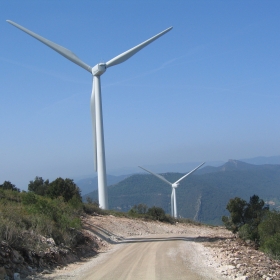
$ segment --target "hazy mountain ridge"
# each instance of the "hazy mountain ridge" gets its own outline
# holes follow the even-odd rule
[[[220,172],[238,170],[243,171],[248,170],[267,169],[274,168],[275,164],[267,164],[257,165],[244,162],[237,160],[230,159],[229,161],[219,167],[207,166],[196,171],[196,174],[200,174],[198,175],[215,172]]]
[[[152,164],[148,164],[138,163],[142,166],[157,173],[168,172],[173,172],[186,173],[194,168],[204,161],[189,162],[171,163]],[[256,165],[271,164],[280,164],[280,155],[278,156],[273,156],[267,157],[261,156],[252,158],[242,159],[237,159],[240,161]],[[139,168],[137,166],[133,167],[124,167],[112,170],[109,170],[109,174],[116,176],[126,174],[133,174],[141,172]],[[226,163],[225,161],[217,160],[216,161],[212,160],[206,160],[205,166],[219,167]],[[87,176],[90,177],[92,176]]]
[[[93,177],[89,177],[89,178],[82,179],[75,181],[76,185],[80,188],[82,195],[84,195],[98,189],[98,184],[97,177],[91,178]],[[130,176],[131,175],[123,175],[117,176],[111,175],[107,175],[107,185],[109,186],[117,183],[121,181]]]
[[[276,206],[280,206],[280,165],[274,165],[270,164],[262,165],[254,165],[235,160],[230,160],[220,167],[211,167],[207,166],[185,179],[177,189],[177,197],[178,213],[181,217],[196,219],[203,222],[216,224],[221,223],[221,215],[227,215],[226,206],[230,198],[237,196],[247,200],[255,193],[261,198],[272,203]],[[168,213],[170,213],[170,200],[171,188],[154,176],[147,174],[135,174],[108,188],[109,202],[110,208],[127,211],[135,204],[144,203],[150,207],[155,205],[161,207]],[[163,176],[169,181],[174,182],[182,176],[182,173],[164,173]],[[93,200],[97,200],[97,190],[95,192],[88,194]]]
[[[240,161],[256,165],[271,164],[280,164],[280,155],[278,156],[274,156],[266,157],[262,156],[251,158],[244,159],[240,159]]]
[[[143,166],[154,172],[159,173],[167,172],[168,173],[172,172],[179,173],[186,173],[194,168],[202,162],[181,162],[183,163],[167,164],[145,165]],[[107,176],[107,185],[109,186],[115,184],[128,177],[134,174],[139,173],[144,173],[138,166],[133,168],[122,168],[115,170],[111,170]],[[75,182],[80,188],[82,192],[82,196],[97,189],[97,176],[87,175],[85,176],[79,177],[74,180]],[[273,156],[269,157],[259,156],[259,157],[237,160],[240,162],[247,163],[255,165],[274,164],[280,164],[280,156]],[[221,167],[229,162],[217,161],[209,161],[205,163],[204,167],[196,171],[196,174],[201,174],[215,172],[220,171]]]

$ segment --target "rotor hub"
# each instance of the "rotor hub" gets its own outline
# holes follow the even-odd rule
[[[106,70],[106,64],[104,63],[100,63],[96,65],[92,68],[92,75],[95,76],[101,76]]]

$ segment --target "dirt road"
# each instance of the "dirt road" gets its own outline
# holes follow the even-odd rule
[[[81,280],[118,279],[158,279],[162,280],[169,279],[188,279],[192,280],[213,279],[217,280],[226,279],[242,280],[247,279],[280,279],[280,265],[278,261],[271,259],[263,253],[252,248],[245,242],[241,242],[230,232],[223,228],[181,223],[171,224],[120,217],[110,216],[87,216],[83,218],[83,232],[98,245],[98,254],[92,258],[85,257],[75,262],[69,261],[67,266],[58,266],[56,270],[47,270],[32,276],[26,279],[64,280],[69,279]]]
[[[62,269],[58,269],[48,274],[41,274],[31,279],[53,279],[58,280],[71,279],[84,280],[135,279],[133,280],[141,279],[146,280],[161,279],[159,280],[178,279],[204,280],[213,279],[217,280],[224,279],[232,279],[228,277],[223,277],[220,269],[221,265],[209,244],[215,243],[215,240],[224,240],[228,237],[231,237],[231,233],[219,227],[211,227],[177,223],[173,225],[154,221],[149,221],[109,216],[99,216],[89,217],[84,217],[83,224],[84,230],[89,235],[97,237],[100,247],[99,254],[95,257],[90,259],[86,259],[70,264]]]
[[[91,265],[87,265],[87,268],[80,271],[80,276],[74,279],[90,280],[95,279],[113,280],[118,279],[132,279],[136,280],[143,279],[190,279],[194,280],[203,279],[224,279],[215,272],[214,268],[209,267],[209,263],[205,260],[203,255],[199,254],[197,244],[194,245],[194,238],[186,236],[185,235],[157,235],[138,238],[133,238],[124,240],[111,251],[106,253],[100,258],[100,256],[91,262]]]

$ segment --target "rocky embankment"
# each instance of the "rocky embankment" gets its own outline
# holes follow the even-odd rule
[[[10,279],[14,279],[13,276],[15,272],[20,274],[21,279],[65,279],[79,274],[79,270],[85,265],[85,261],[89,261],[91,256],[95,255],[99,252],[106,252],[116,245],[120,240],[134,236],[146,236],[156,234],[171,234],[186,235],[193,238],[192,243],[197,247],[197,254],[202,254],[206,260],[208,266],[213,268],[226,279],[267,279],[280,279],[280,262],[272,259],[261,252],[255,249],[252,243],[242,241],[224,228],[178,223],[174,225],[158,222],[124,218],[109,216],[87,216],[83,218],[83,227],[81,241],[74,250],[62,246],[58,247],[51,240],[43,239],[47,247],[44,251],[37,253],[30,251],[24,251],[16,250],[3,242],[0,247],[0,280],[1,280],[1,268],[5,269]]]
[[[18,246],[9,245],[3,241],[0,244],[0,280],[4,279],[9,280],[13,279],[17,280],[22,279],[32,279],[35,277],[41,280],[41,276],[52,273],[55,269],[62,269],[69,264],[80,260],[85,257],[92,257],[98,253],[99,245],[103,243],[98,240],[98,237],[92,235],[88,235],[86,231],[79,231],[76,237],[78,242],[76,248],[70,248],[62,244],[57,246],[52,238],[46,238],[42,236],[32,236],[32,233],[25,233],[30,234],[30,238],[37,238],[38,248],[39,249],[35,250],[28,249],[28,246]]]
[[[235,238],[229,238],[231,239],[218,240],[212,244],[208,244],[211,248],[212,255],[214,259],[218,264],[217,269],[222,275],[226,276],[231,279],[262,279],[269,280],[280,279],[280,262],[270,258],[270,257],[259,251],[254,248],[254,244],[250,242],[245,242],[239,239]]]

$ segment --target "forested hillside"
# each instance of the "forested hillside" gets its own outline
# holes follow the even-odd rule
[[[90,177],[86,178],[78,180],[75,181],[76,185],[78,186],[81,191],[82,196],[83,195],[98,189],[98,182],[97,177]],[[131,175],[127,175],[115,176],[107,174],[107,183],[108,185],[112,185],[117,183],[121,181],[130,176]]]
[[[228,214],[226,207],[228,200],[237,196],[247,200],[255,193],[272,207],[276,207],[280,206],[280,165],[254,165],[232,160],[231,160],[220,167],[205,167],[183,180],[177,190],[177,201],[178,213],[181,217],[194,219],[203,222],[213,224],[221,224],[221,217]],[[155,206],[161,207],[168,213],[170,213],[170,200],[171,190],[170,186],[162,182],[154,176],[147,174],[137,174],[131,176],[120,182],[108,188],[109,200],[110,208],[122,211],[128,211],[136,204],[145,203],[148,207]],[[163,176],[169,181],[174,182],[182,176],[182,173],[164,173]],[[98,201],[98,193],[95,191],[85,196],[91,197],[94,201]]]

